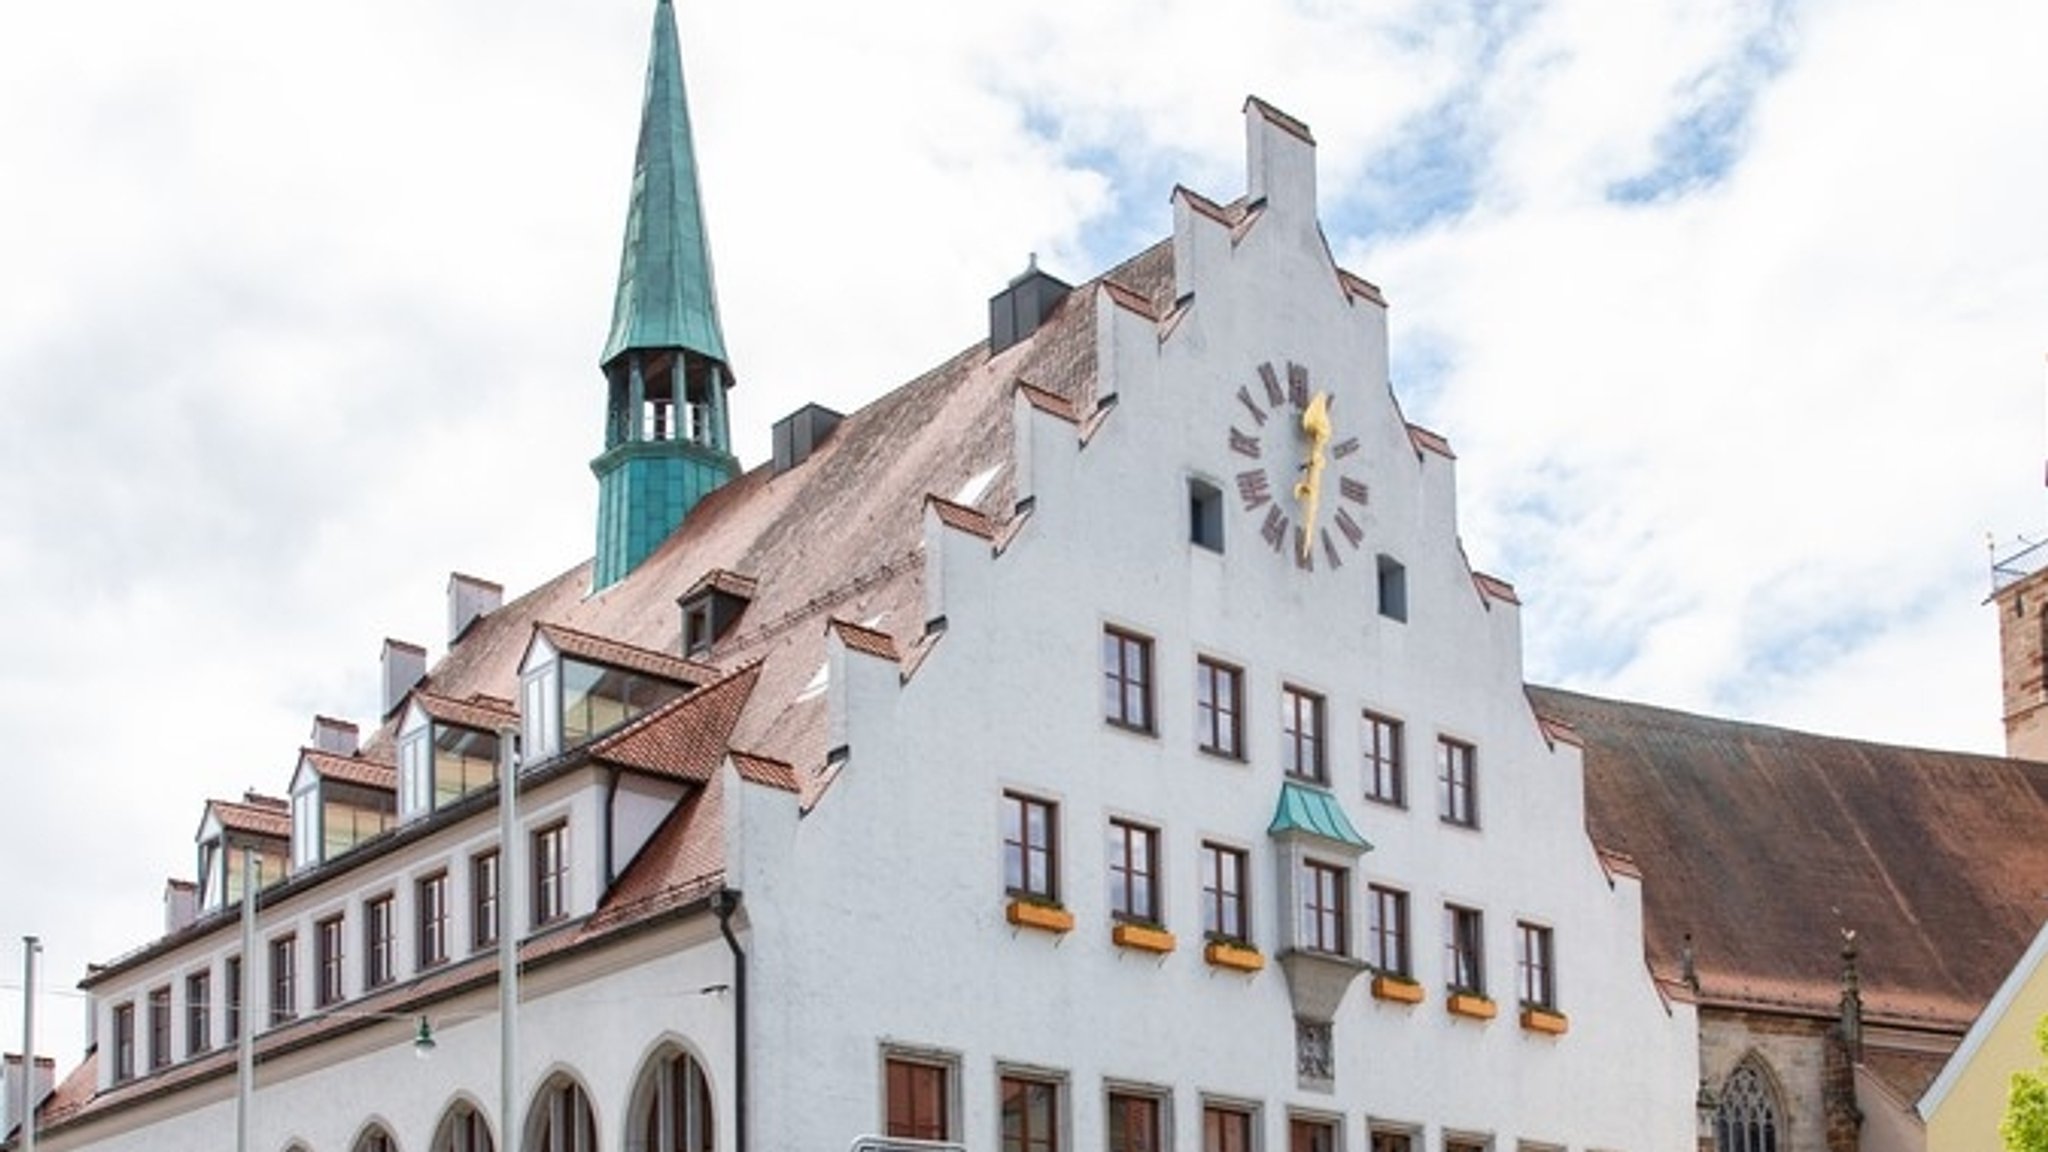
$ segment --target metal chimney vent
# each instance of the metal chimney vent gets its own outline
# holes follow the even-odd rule
[[[990,354],[994,355],[1031,336],[1071,290],[1070,285],[1040,270],[1034,253],[1026,271],[1011,281],[1007,288],[990,299]]]
[[[813,402],[775,423],[772,429],[773,472],[778,475],[802,464],[830,434],[843,418],[841,414]]]

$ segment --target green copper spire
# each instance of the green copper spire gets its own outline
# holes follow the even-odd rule
[[[739,473],[729,447],[726,393],[733,383],[720,333],[707,239],[703,227],[675,19],[670,0],[658,0],[625,238],[611,329],[600,361],[608,389],[604,450],[591,464],[600,486],[593,591],[600,591],[628,575],[682,524],[694,504]]]
[[[719,321],[709,250],[702,214],[680,53],[672,3],[658,0],[647,72],[640,131],[611,329],[599,362],[605,365],[629,349],[682,348],[723,363],[726,358]]]

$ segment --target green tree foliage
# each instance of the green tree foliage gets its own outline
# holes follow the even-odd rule
[[[2013,1074],[2007,1107],[2000,1128],[2006,1152],[2048,1152],[2048,1061],[2042,1067],[2029,1071],[2023,1070]],[[2035,1037],[2044,1059],[2048,1060],[2048,1015],[2036,1024]]]

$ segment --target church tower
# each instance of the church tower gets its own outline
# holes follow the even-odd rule
[[[603,451],[590,465],[600,484],[593,591],[600,591],[626,576],[678,527],[697,501],[738,474],[729,445],[726,393],[733,385],[720,328],[708,243],[704,227],[674,13],[670,0],[657,0],[643,109],[611,328],[600,361],[608,390]]]

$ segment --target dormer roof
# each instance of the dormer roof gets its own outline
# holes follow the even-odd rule
[[[224,831],[279,841],[288,841],[291,829],[289,804],[284,800],[250,792],[240,802],[216,799],[207,801],[200,839],[204,837],[209,824]]]
[[[557,653],[612,668],[637,672],[689,686],[708,683],[720,676],[718,667],[634,646],[623,642],[549,623],[535,623],[534,637],[545,640]]]
[[[361,757],[340,756],[315,748],[301,749],[298,772],[294,780],[295,792],[302,776],[309,773],[320,777],[344,782],[371,789],[396,794],[397,775],[395,765],[375,762]]]
[[[727,677],[669,702],[593,743],[588,750],[591,758],[648,773],[698,784],[706,783],[726,757],[733,728],[759,679],[759,663],[750,663]]]
[[[493,733],[509,726],[516,727],[520,716],[511,701],[478,693],[465,700],[458,700],[417,689],[412,695],[412,703],[434,722]]]

